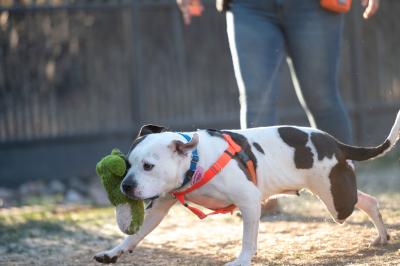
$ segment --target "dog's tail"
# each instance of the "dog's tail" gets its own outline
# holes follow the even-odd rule
[[[393,126],[388,137],[383,143],[378,146],[374,147],[359,147],[347,145],[342,143],[338,143],[340,148],[344,154],[347,159],[358,161],[362,161],[375,158],[382,156],[391,150],[399,139],[400,137],[400,111],[399,111]]]

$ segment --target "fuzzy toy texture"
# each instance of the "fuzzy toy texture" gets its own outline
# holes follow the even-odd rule
[[[107,193],[109,199],[112,205],[116,206],[116,216],[118,225],[121,231],[129,235],[136,233],[142,224],[144,217],[144,202],[141,200],[133,200],[124,195],[120,190],[120,186],[124,176],[125,176],[127,169],[127,160],[124,155],[117,149],[113,149],[111,154],[104,157],[96,166],[96,170]]]

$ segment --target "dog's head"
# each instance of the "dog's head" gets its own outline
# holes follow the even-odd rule
[[[121,191],[130,198],[139,199],[150,199],[172,191],[180,186],[183,181],[185,172],[188,170],[191,158],[191,151],[196,148],[199,138],[197,134],[194,134],[192,140],[187,143],[179,134],[172,132],[166,132],[165,128],[152,125],[143,126],[138,136],[134,142],[128,156],[128,159],[131,166],[121,184]]]

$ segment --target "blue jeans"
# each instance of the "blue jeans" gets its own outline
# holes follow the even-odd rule
[[[277,107],[278,91],[276,80],[279,68],[286,54],[291,60],[292,64],[291,70],[297,75],[299,91],[296,91],[312,125],[331,134],[342,141],[348,143],[352,143],[351,125],[340,96],[338,86],[338,71],[343,21],[343,15],[323,10],[317,0],[233,0],[227,13],[227,27],[229,40],[234,67],[240,93],[241,115],[241,128],[273,125],[278,123],[276,111]]]

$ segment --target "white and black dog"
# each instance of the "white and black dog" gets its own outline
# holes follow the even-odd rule
[[[302,188],[308,189],[322,201],[335,221],[341,223],[352,214],[355,206],[367,213],[378,231],[378,236],[372,243],[373,245],[386,244],[389,238],[378,208],[377,200],[369,195],[357,190],[355,172],[351,160],[362,161],[382,156],[394,146],[399,138],[400,128],[400,111],[389,135],[385,142],[378,146],[365,148],[345,145],[326,133],[313,128],[290,126],[279,126],[223,131],[235,140],[253,161],[257,175],[257,186],[249,181],[246,171],[238,161],[232,160],[208,183],[187,195],[187,200],[210,209],[218,209],[234,203],[243,215],[243,236],[241,252],[237,259],[225,265],[250,265],[252,258],[256,251],[261,201],[278,194],[296,194]],[[147,210],[143,225],[137,233],[128,237],[113,249],[99,253],[94,257],[98,262],[109,263],[116,262],[117,258],[125,252],[133,250],[138,243],[160,223],[177,200],[169,193],[180,189],[191,162],[191,151],[197,147],[199,158],[198,165],[204,169],[208,169],[226,149],[229,144],[214,130],[201,130],[185,133],[192,138],[188,143],[183,136],[175,132],[168,132],[164,128],[152,125],[143,127],[138,137],[134,142],[128,158],[131,166],[121,185],[121,190],[129,197],[137,199],[153,199],[152,207]]]

